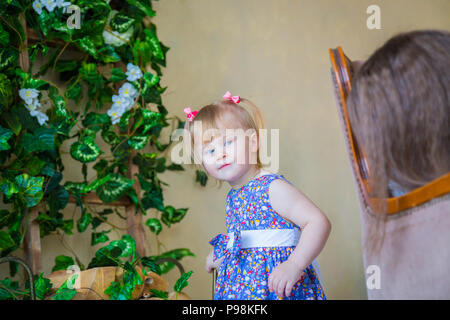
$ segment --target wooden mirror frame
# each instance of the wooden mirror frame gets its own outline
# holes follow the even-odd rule
[[[344,53],[339,45],[336,49],[329,49],[329,53],[331,61],[331,69],[333,81],[337,91],[338,99],[338,106],[341,110],[344,120],[344,129],[348,134],[349,145],[351,150],[351,160],[354,166],[356,176],[360,183],[362,195],[365,201],[371,208],[374,212],[380,212],[380,204],[386,204],[387,214],[394,214],[417,206],[450,192],[450,172],[434,180],[399,197],[391,197],[384,199],[370,197],[370,187],[368,183],[368,177],[370,173],[363,150],[359,148],[353,134],[349,120],[347,105],[347,97],[351,90],[355,63],[350,60]]]

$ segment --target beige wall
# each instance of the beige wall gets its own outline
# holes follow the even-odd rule
[[[309,197],[326,213],[333,225],[332,234],[318,259],[328,299],[366,299],[361,249],[360,221],[357,200],[338,119],[331,83],[328,49],[341,45],[351,59],[364,59],[387,39],[398,32],[424,28],[450,29],[450,2],[446,0],[415,1],[411,0],[379,1],[353,0],[278,0],[172,0],[153,2],[158,15],[155,20],[161,41],[170,48],[162,82],[168,89],[162,98],[170,113],[184,119],[183,107],[190,107],[194,109],[220,98],[226,90],[250,99],[263,110],[268,128],[280,129],[280,172]],[[171,185],[164,188],[165,204],[189,210],[184,220],[161,233],[160,240],[169,248],[188,247],[198,256],[185,258],[182,262],[186,269],[194,271],[186,291],[193,299],[211,299],[212,276],[204,270],[205,257],[211,248],[208,242],[216,233],[225,232],[225,197],[230,187],[225,182],[219,190],[210,182],[205,189],[194,183],[195,171],[189,168],[183,173],[166,172],[160,178]],[[55,235],[42,239],[43,271],[48,275],[58,254],[71,254],[61,244]],[[90,247],[90,235],[86,233],[65,238],[68,245],[74,249],[86,265],[100,246]],[[381,30],[368,30],[366,26],[366,8],[371,4],[378,4],[381,9]],[[70,164],[76,163],[66,154],[65,180],[79,179],[81,171]],[[155,237],[148,232],[150,253],[156,254]],[[68,205],[65,215],[79,217],[73,205]],[[170,271],[168,278],[172,285],[179,275],[176,271]],[[6,276],[6,269],[2,265],[0,277]],[[114,231],[109,234],[112,240],[119,237]],[[68,152],[70,144],[66,142],[62,149]],[[92,178],[95,171],[91,170],[88,178]],[[113,223],[125,225],[120,219]]]

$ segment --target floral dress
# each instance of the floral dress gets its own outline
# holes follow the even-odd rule
[[[227,248],[227,244],[230,238],[227,234],[217,234],[209,243],[214,246],[213,261],[225,256],[218,270],[214,296],[214,300],[254,300],[258,299],[271,300],[282,300],[275,293],[268,290],[268,278],[274,267],[287,260],[296,246],[260,247],[240,248],[241,230],[280,229],[294,229],[299,227],[277,214],[270,205],[268,191],[270,182],[278,178],[289,182],[281,175],[270,173],[253,179],[239,189],[231,189],[227,196],[226,205],[226,217],[227,233],[233,233],[232,247]],[[310,299],[325,300],[325,294],[312,264],[307,267],[299,280],[293,287],[289,297],[283,297],[283,300],[301,300]]]

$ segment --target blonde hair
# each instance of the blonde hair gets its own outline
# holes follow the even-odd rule
[[[260,170],[263,166],[260,159],[259,151],[260,135],[259,129],[264,129],[265,125],[264,118],[259,108],[254,103],[249,100],[241,97],[239,104],[229,100],[222,100],[203,106],[194,117],[193,121],[186,120],[184,128],[186,133],[190,133],[188,137],[184,136],[183,143],[188,144],[183,150],[191,150],[190,159],[198,170],[204,169],[204,166],[198,164],[198,157],[195,152],[196,136],[194,130],[194,126],[197,121],[201,121],[203,133],[209,129],[217,129],[221,127],[228,129],[235,129],[254,130],[257,136],[258,146],[256,167]],[[201,145],[203,145],[213,140],[215,136],[202,137]],[[250,108],[252,115],[243,107],[244,104]],[[222,185],[220,180],[219,185]]]

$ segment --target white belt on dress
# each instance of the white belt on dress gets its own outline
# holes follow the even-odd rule
[[[241,230],[241,239],[240,248],[268,247],[291,246],[297,246],[301,235],[301,230],[298,228],[291,228],[287,229],[272,229],[250,230]],[[315,258],[312,264],[318,276],[320,282],[322,283],[322,279],[318,263]],[[226,248],[232,248],[234,241],[234,232],[233,232],[227,234],[229,237]]]
[[[241,239],[240,248],[267,247],[290,246],[296,246],[300,238],[301,233],[300,229],[296,228],[295,229],[289,228],[291,229],[272,229],[250,230],[241,230]],[[229,239],[227,243],[227,248],[231,248],[234,243],[234,233],[228,233]]]

